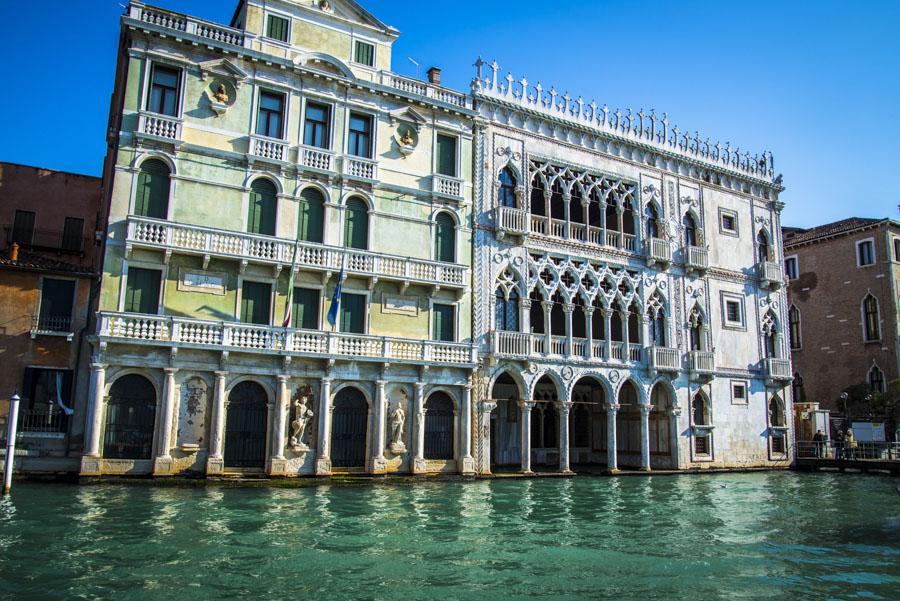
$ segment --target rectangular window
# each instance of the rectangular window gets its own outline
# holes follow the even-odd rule
[[[894,259],[896,262],[900,262],[900,238],[893,238]]]
[[[740,322],[740,304],[735,301],[726,301],[726,320],[730,322]]]
[[[695,435],[694,442],[694,446],[695,454],[700,455],[709,455],[709,435]]]
[[[159,114],[171,116],[178,116],[179,92],[181,74],[179,69],[154,64],[151,69],[151,84],[147,110]]]
[[[433,339],[438,341],[451,342],[455,341],[455,305],[434,304],[432,309],[433,317]]]
[[[747,384],[744,382],[731,382],[732,394],[732,404],[747,404]]]
[[[743,328],[745,324],[743,301],[740,295],[722,292],[723,314],[724,327],[739,328]]]
[[[857,253],[858,265],[859,267],[873,265],[875,261],[874,240],[870,239],[857,242]]]
[[[256,134],[267,137],[281,139],[283,135],[283,127],[285,98],[283,94],[266,91],[261,91],[259,97],[259,104],[257,126]]]
[[[79,252],[84,251],[83,238],[84,220],[80,218],[66,217],[65,220],[61,243],[61,248],[66,251]]]
[[[76,281],[70,280],[65,280],[46,278],[42,282],[38,330],[45,332],[72,332],[72,314]]]
[[[315,289],[309,289],[296,287],[294,288],[292,305],[293,327],[312,330],[319,329],[319,320],[320,292]]]
[[[345,333],[364,334],[365,330],[366,304],[366,296],[361,294],[342,293],[340,304],[340,331]]]
[[[290,22],[288,19],[274,15],[268,15],[267,28],[267,37],[273,39],[283,42],[288,42],[289,36],[289,28]]]
[[[329,148],[329,131],[330,111],[328,106],[316,103],[308,102],[306,108],[304,128],[304,145],[321,148]]]
[[[159,270],[131,267],[128,271],[124,306],[123,310],[130,313],[153,314],[158,314],[159,306],[162,272]]]
[[[457,162],[457,138],[438,133],[436,141],[436,167],[437,173],[452,177],[457,177],[457,172],[456,168]]]
[[[29,432],[63,433],[67,431],[67,419],[62,407],[71,407],[71,392],[73,380],[73,370],[56,370],[26,367],[24,371],[21,406],[19,424],[20,431]]]
[[[35,219],[36,214],[32,211],[16,210],[11,235],[10,244],[14,242],[25,247],[31,246],[33,242]]]
[[[370,67],[374,66],[374,45],[360,41],[355,41],[355,49],[354,58],[355,62]]]
[[[357,113],[351,113],[349,121],[348,150],[348,154],[359,157],[367,158],[371,158],[371,143],[372,121],[370,116]]]
[[[797,257],[787,257],[785,260],[785,273],[789,280],[794,280],[798,278],[798,261]]]
[[[737,214],[736,212],[724,209],[720,209],[719,213],[720,217],[720,231],[725,234],[736,235],[738,234],[738,229]]]
[[[246,323],[260,325],[270,325],[271,303],[271,287],[269,284],[249,281],[244,281],[242,289],[240,320],[242,323]]]

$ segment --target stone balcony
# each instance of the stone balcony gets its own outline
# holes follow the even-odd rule
[[[684,250],[684,262],[686,271],[702,273],[708,270],[709,264],[709,252],[707,248],[695,246],[687,246]]]
[[[332,150],[321,148],[302,145],[298,147],[298,163],[301,168],[305,170],[330,175],[336,174],[336,154]]]
[[[107,312],[101,312],[99,316],[98,335],[101,342],[163,347],[168,349],[185,348],[215,351],[225,351],[329,359],[344,358],[349,361],[401,362],[417,364],[451,365],[471,368],[477,364],[477,351],[471,343],[454,343],[297,329],[176,317]]]
[[[163,250],[167,258],[173,253],[189,254],[203,256],[205,266],[211,257],[233,259],[244,265],[250,263],[270,265],[277,271],[292,267],[295,241],[286,239],[240,232],[221,230],[196,225],[180,224],[130,215],[127,221],[126,250],[129,254],[135,248]],[[306,242],[299,242],[297,246],[297,264],[299,268],[321,272],[325,279],[338,272],[346,256],[346,274],[368,278],[371,286],[380,279],[402,282],[403,291],[411,284],[432,287],[435,291],[442,288],[454,289],[461,295],[469,286],[470,270],[466,266],[439,262]]]
[[[777,263],[769,261],[764,261],[757,264],[757,273],[762,287],[774,290],[780,288],[783,283],[783,276],[781,266]]]
[[[464,200],[464,181],[458,178],[437,174],[432,175],[432,191],[434,195],[458,201]]]
[[[371,183],[378,180],[378,166],[377,161],[361,157],[351,156],[345,155],[342,160],[343,166],[343,175],[348,178]]]
[[[490,353],[493,357],[523,360],[542,358],[562,358],[569,361],[606,362],[625,364],[638,364],[644,360],[644,347],[637,343],[626,344],[622,342],[590,339],[573,337],[570,349],[566,336],[538,334],[506,331],[493,331],[489,333],[490,345]]]
[[[529,216],[527,212],[521,209],[510,207],[497,207],[495,210],[495,223],[498,239],[502,239],[507,235],[518,237],[525,237],[529,232]]]
[[[146,111],[141,111],[138,116],[138,128],[135,135],[141,140],[171,145],[176,151],[183,141],[182,135],[183,121],[178,118],[154,113]]]
[[[644,241],[644,248],[648,266],[653,267],[657,267],[661,269],[666,269],[672,262],[672,244],[667,240],[656,238],[649,238]]]
[[[715,369],[715,360],[714,353],[709,351],[692,351],[688,353],[688,362],[689,370],[693,376],[704,378],[713,376]]]
[[[660,372],[678,372],[681,368],[681,358],[678,350],[673,348],[652,346],[647,348],[648,360],[651,369]]]
[[[764,370],[767,384],[774,385],[792,380],[790,360],[786,359],[768,358],[764,360]]]
[[[251,135],[249,141],[248,157],[251,161],[256,160],[278,164],[287,163],[289,156],[289,143],[284,140],[255,135]]]

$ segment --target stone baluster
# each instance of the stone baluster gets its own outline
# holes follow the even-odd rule
[[[529,298],[521,298],[519,304],[520,309],[519,324],[519,332],[531,333],[530,313],[532,302]],[[529,349],[531,344],[529,340]]]
[[[156,455],[153,470],[154,475],[167,475],[172,472],[173,462],[170,451],[172,444],[172,430],[176,401],[176,394],[175,375],[179,369],[173,368],[164,368],[164,383],[162,413],[159,425],[158,442]]]
[[[641,451],[641,470],[646,471],[650,471],[649,429],[649,417],[651,406],[646,404],[639,405],[641,420],[641,433],[640,437]]]
[[[211,419],[210,448],[207,463],[207,475],[221,474],[224,469],[224,442],[226,409],[225,404],[227,371],[216,371],[213,407]]]
[[[558,403],[557,407],[558,411],[559,435],[559,468],[562,473],[570,473],[569,434],[569,422],[572,403],[563,401]]]
[[[520,435],[521,472],[525,474],[531,474],[531,414],[535,403],[531,401],[520,400],[518,403],[520,410],[520,427],[521,425]]]
[[[316,475],[331,475],[330,443],[332,413],[331,392],[332,378],[328,377],[323,377],[320,383],[319,422],[317,457],[316,466]]]
[[[620,407],[619,404],[611,403],[607,405],[607,458],[608,472],[613,473],[618,472],[617,461],[617,426],[616,422],[617,412]]]
[[[415,424],[416,432],[413,465],[413,474],[422,474],[426,473],[426,464],[424,456],[425,434],[425,408],[424,404],[425,398],[425,383],[419,382],[415,382]]]

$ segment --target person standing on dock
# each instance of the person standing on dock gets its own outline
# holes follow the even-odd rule
[[[850,461],[855,459],[856,451],[858,444],[854,436],[852,429],[848,429],[846,434],[845,443],[847,457]]]
[[[835,451],[835,460],[843,460],[844,435],[842,430],[838,429],[835,435],[834,441]]]

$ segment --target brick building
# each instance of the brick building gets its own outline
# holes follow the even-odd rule
[[[9,163],[0,162],[0,224],[3,228],[0,257],[0,419],[3,427],[0,437],[5,437],[9,398],[15,391],[21,396],[19,448],[23,450],[22,466],[34,470],[71,470],[77,464],[83,442],[81,422],[84,413],[79,401],[86,397],[87,381],[77,367],[85,364],[87,353],[81,352],[99,272],[100,254],[95,232],[102,227],[100,217],[101,186],[99,178]],[[73,459],[68,458],[70,449],[74,450]]]
[[[898,277],[900,273],[900,223],[887,219],[851,218],[809,229],[783,228],[785,267],[788,280],[789,328],[794,377],[794,397],[796,402],[819,402],[823,408],[842,410],[839,399],[844,389],[852,385],[865,383],[871,391],[883,391],[888,381],[898,378]]]

